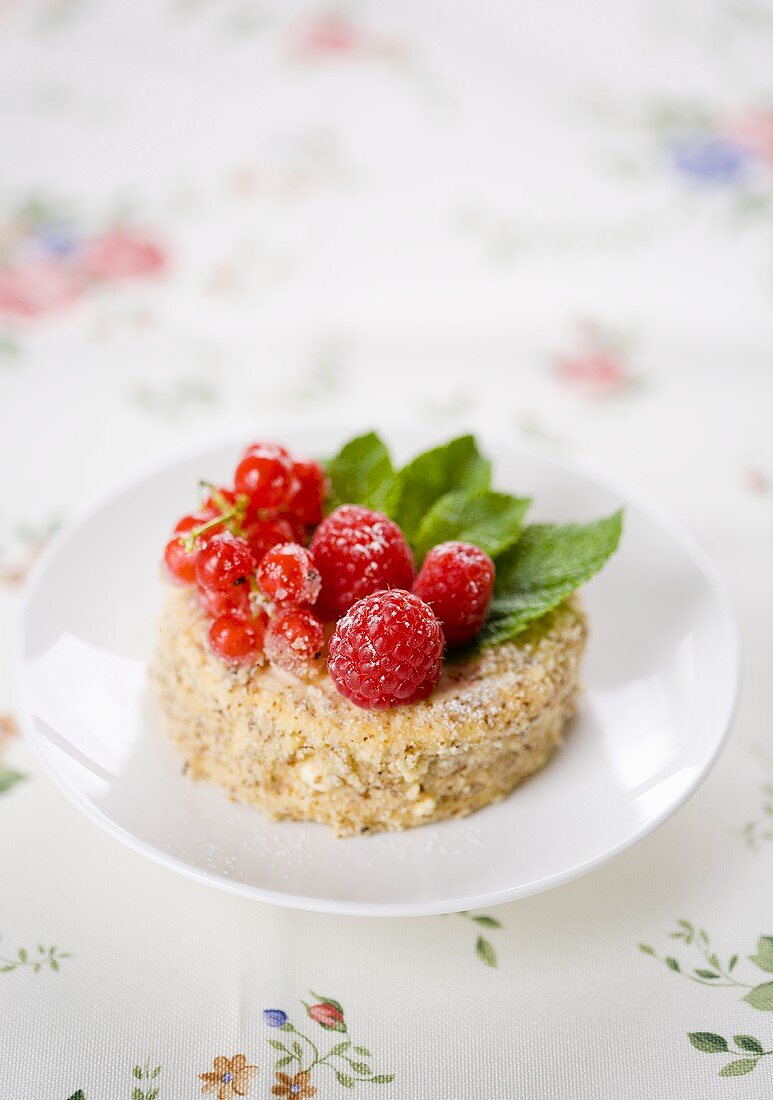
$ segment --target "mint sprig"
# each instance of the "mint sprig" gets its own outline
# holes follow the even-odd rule
[[[476,641],[480,645],[496,645],[516,637],[532,622],[556,607],[574,591],[599,571],[617,547],[622,529],[622,511],[608,517],[585,525],[535,525],[526,527],[516,544],[496,561],[496,574],[494,595],[486,622]]]
[[[453,540],[471,543],[478,546],[495,559],[517,541],[521,532],[521,522],[531,502],[529,498],[522,498],[490,490],[479,492],[462,489],[449,492],[437,500],[421,521],[413,543],[418,565],[431,548],[439,543]]]
[[[326,470],[330,484],[330,491],[327,502],[328,511],[345,503],[355,503],[382,510],[388,493],[394,482],[394,467],[387,447],[375,433],[372,432],[352,439],[343,446],[339,453],[327,462]]]
[[[475,645],[497,645],[517,637],[531,623],[554,608],[599,571],[617,547],[622,529],[622,512],[587,524],[521,526],[530,499],[491,490],[491,463],[481,455],[474,438],[468,434],[419,455],[402,468],[395,469],[387,447],[374,432],[350,440],[326,465],[331,488],[328,504],[329,510],[343,503],[362,504],[385,512],[403,529],[419,564],[432,546],[452,539],[477,544],[494,559],[496,570],[495,592],[487,620]]]
[[[484,491],[490,487],[491,465],[479,452],[474,436],[466,435],[420,454],[396,473],[384,499],[385,511],[400,526],[409,542],[413,543],[426,512],[442,497],[454,490]]]

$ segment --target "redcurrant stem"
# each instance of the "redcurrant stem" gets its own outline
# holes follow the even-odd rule
[[[183,545],[188,552],[192,553],[195,548],[195,544],[197,539],[208,530],[225,522],[235,517],[241,509],[238,503],[199,526],[192,529],[183,539]]]

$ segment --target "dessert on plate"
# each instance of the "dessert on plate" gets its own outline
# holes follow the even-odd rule
[[[577,700],[587,622],[576,589],[599,570],[618,544],[621,513],[584,525],[523,524],[530,500],[491,489],[491,467],[470,435],[453,440],[396,469],[383,442],[373,432],[350,441],[328,462],[297,457],[276,443],[252,443],[241,456],[231,486],[205,485],[205,502],[178,522],[164,553],[167,590],[152,673],[166,730],[184,755],[188,775],[216,782],[237,800],[257,805],[273,818],[323,822],[340,835],[396,830],[471,813],[507,795],[523,780],[544,766],[563,739]]]

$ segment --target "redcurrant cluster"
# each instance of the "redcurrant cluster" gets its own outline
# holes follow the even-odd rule
[[[324,641],[324,625],[311,609],[320,594],[321,578],[307,545],[313,528],[321,521],[325,490],[325,475],[318,461],[294,458],[285,448],[273,443],[255,443],[248,447],[236,469],[232,488],[208,486],[208,496],[200,510],[182,517],[166,547],[164,559],[170,580],[177,585],[194,586],[199,604],[211,620],[208,640],[213,651],[231,664],[254,664],[266,658],[274,665],[300,675],[321,655]]]
[[[248,447],[235,471],[233,488],[211,486],[201,510],[180,519],[163,555],[172,583],[195,586],[201,608],[211,619],[208,638],[213,651],[229,663],[251,665],[263,660],[300,676],[320,658],[324,645],[324,621],[335,622],[327,659],[328,671],[339,692],[360,707],[382,709],[426,698],[438,683],[445,647],[466,645],[483,626],[493,591],[494,563],[480,548],[460,542],[447,542],[431,549],[416,577],[412,552],[401,529],[384,514],[358,505],[343,505],[322,519],[326,485],[323,469],[316,461],[297,459],[276,443],[257,443]]]

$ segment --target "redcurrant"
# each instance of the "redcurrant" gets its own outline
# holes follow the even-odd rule
[[[275,546],[266,553],[259,564],[256,573],[257,582],[264,594],[273,602],[279,606],[288,607],[314,603],[319,595],[321,584],[320,574],[316,568],[312,554],[309,550],[295,543],[283,543]]]
[[[234,585],[246,583],[247,578],[255,567],[255,559],[247,541],[225,532],[216,535],[207,541],[196,556],[195,579],[200,587],[224,592]]]

